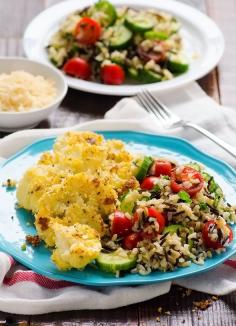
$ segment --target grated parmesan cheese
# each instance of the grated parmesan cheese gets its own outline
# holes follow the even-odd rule
[[[33,75],[24,71],[14,71],[9,74],[0,74],[0,112],[21,112],[33,110],[43,108],[51,104],[56,95],[56,88],[53,81],[48,80],[41,76],[40,75],[36,76]]]

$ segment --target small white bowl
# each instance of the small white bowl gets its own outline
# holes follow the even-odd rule
[[[23,129],[32,128],[38,124],[41,121],[45,119],[58,107],[65,96],[67,92],[68,87],[62,73],[58,70],[48,65],[24,58],[14,57],[0,57],[0,74],[4,73],[9,74],[14,71],[22,70],[29,73],[33,75],[40,75],[47,79],[53,80],[55,84],[57,90],[57,94],[54,100],[50,105],[43,108],[33,110],[25,112],[0,112],[0,131],[11,132]]]

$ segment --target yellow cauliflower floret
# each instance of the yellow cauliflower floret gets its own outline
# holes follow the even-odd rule
[[[39,210],[36,216],[36,226],[38,233],[43,240],[50,246],[54,245],[54,234],[52,230],[50,232],[50,224],[55,219],[59,220],[61,224],[68,225],[72,225],[76,223],[86,224],[97,230],[101,236],[104,232],[104,226],[103,217],[114,211],[117,197],[117,193],[110,185],[107,180],[95,178],[84,173],[81,173],[65,178],[62,183],[51,187],[41,198],[39,202]],[[49,226],[47,229],[41,224],[42,218],[49,218],[48,224]]]
[[[54,154],[55,160],[57,164],[64,168],[70,169],[74,173],[82,172],[86,171],[89,173],[93,173],[101,167],[102,162],[106,159],[107,151],[103,137],[94,133],[90,132],[68,132],[63,136],[58,139],[54,146]]]
[[[35,213],[38,211],[38,202],[41,197],[50,186],[56,184],[60,183],[63,178],[63,174],[51,166],[43,165],[36,165],[26,171],[23,177],[20,181],[17,188],[17,198],[19,206]]]
[[[58,223],[54,223],[53,228],[55,235],[56,248],[53,252],[51,257],[53,261],[59,269],[63,270],[67,270],[73,268],[81,269],[83,268],[92,261],[97,258],[102,248],[99,235],[94,229],[86,225],[76,224],[72,226],[64,226]]]

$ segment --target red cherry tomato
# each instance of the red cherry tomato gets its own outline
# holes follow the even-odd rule
[[[140,186],[142,190],[149,190],[153,189],[156,183],[156,181],[159,179],[156,177],[151,176],[149,177],[144,178],[144,179],[141,184]]]
[[[78,23],[75,29],[75,37],[78,42],[85,45],[92,45],[96,43],[99,39],[101,34],[101,27],[99,23],[95,20],[89,17],[83,17]]]
[[[123,236],[131,232],[132,228],[132,223],[131,219],[127,218],[124,213],[119,211],[115,211],[114,214],[114,216],[111,223],[111,231],[112,235],[115,234],[120,235],[118,236]]]
[[[165,223],[165,218],[157,209],[153,207],[149,207],[148,209],[147,216],[150,217],[156,218],[156,222],[157,221],[159,225],[159,229],[158,231],[152,230],[145,231],[145,229],[149,227],[151,225],[148,223],[147,222],[145,226],[144,224],[144,230],[141,234],[141,235],[143,239],[152,240],[155,238],[156,238],[157,234],[161,234],[165,227],[166,221]]]
[[[64,72],[69,75],[71,75],[84,80],[89,79],[91,74],[91,69],[90,65],[83,59],[78,57],[77,58],[73,58],[68,60],[63,67]]]
[[[172,166],[170,162],[168,161],[160,160],[156,160],[153,165],[152,170],[153,171],[155,176],[158,177],[161,175],[164,175],[171,176]]]
[[[142,240],[140,233],[132,233],[128,235],[123,239],[123,246],[125,249],[132,250],[132,249],[137,247],[138,242]]]
[[[119,85],[123,83],[125,78],[125,73],[123,69],[123,68],[118,65],[114,64],[106,64],[108,65],[104,65],[101,69],[101,77],[102,81],[106,84],[115,85]]]
[[[149,207],[148,210],[148,215],[149,217],[153,217],[156,218],[157,221],[159,225],[159,229],[158,233],[162,233],[162,232],[164,229],[166,222],[165,224],[165,219],[162,213],[160,213],[157,209],[153,207]]]
[[[177,172],[176,174],[176,170],[171,172],[171,188],[173,192],[178,192],[182,190],[186,191],[191,197],[195,195],[203,188],[204,182],[202,175],[196,170],[190,167],[184,167],[182,171],[178,174]],[[187,187],[184,183],[191,182],[191,180],[198,181],[197,183],[192,183],[191,187]]]
[[[224,247],[220,241],[219,240],[215,241],[212,240],[209,235],[209,229],[212,228],[218,228],[217,225],[217,223],[213,220],[209,220],[211,221],[206,222],[203,227],[202,232],[203,241],[206,247],[209,248],[216,249],[214,250],[219,249]],[[233,239],[233,233],[231,228],[227,225],[226,226],[229,230],[229,238],[228,242],[230,243]]]

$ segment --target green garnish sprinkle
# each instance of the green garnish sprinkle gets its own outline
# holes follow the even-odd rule
[[[26,250],[26,243],[23,243],[21,246],[21,250],[24,251]]]
[[[202,202],[199,203],[200,209],[201,210],[207,210],[208,207],[206,203]]]
[[[181,200],[187,203],[191,203],[192,201],[189,195],[186,191],[181,191],[177,193],[179,194],[178,195]]]

